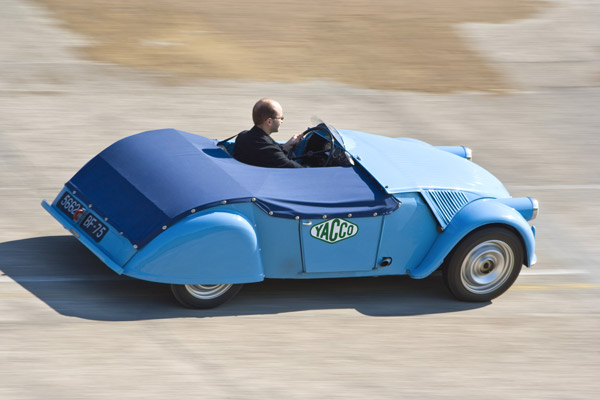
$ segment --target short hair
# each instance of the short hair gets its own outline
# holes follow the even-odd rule
[[[256,126],[263,124],[267,119],[275,117],[276,113],[273,100],[264,98],[257,102],[254,106],[252,111],[252,115],[253,121]]]

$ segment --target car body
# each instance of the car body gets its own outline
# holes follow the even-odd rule
[[[302,279],[402,275],[423,279],[442,266],[446,285],[459,300],[488,301],[506,291],[515,280],[522,266],[535,264],[535,228],[527,223],[537,215],[537,200],[528,197],[512,198],[499,180],[470,160],[470,150],[462,146],[436,147],[414,139],[385,137],[351,130],[339,130],[322,122],[309,129],[293,153],[298,160],[323,164],[305,168],[264,168],[242,164],[233,158],[234,144],[168,128],[145,132],[119,140],[92,159],[68,181],[52,203],[41,202],[45,209],[117,274],[171,285],[176,298],[185,306],[204,308],[217,306],[235,295],[242,285],[267,279]]]

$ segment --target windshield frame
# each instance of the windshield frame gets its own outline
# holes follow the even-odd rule
[[[335,142],[337,142],[340,148],[345,151],[345,145],[342,137],[338,130],[334,126],[326,123],[318,117],[314,117],[310,120],[316,125],[308,130],[310,130],[318,132],[320,130],[326,130],[325,134],[330,133]]]

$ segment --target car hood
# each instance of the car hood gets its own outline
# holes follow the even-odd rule
[[[347,130],[339,130],[344,142],[346,150],[379,182],[388,193],[395,193],[421,191],[434,189],[455,190],[477,194],[481,196],[501,198],[509,197],[509,193],[498,179],[479,165],[451,153],[442,150],[418,140],[403,138],[392,138],[355,131]]]

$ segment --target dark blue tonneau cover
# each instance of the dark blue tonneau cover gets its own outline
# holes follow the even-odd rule
[[[238,162],[217,146],[216,140],[172,129],[145,132],[122,139],[106,149],[86,164],[67,184],[68,189],[77,191],[77,195],[133,243],[142,247],[162,231],[163,226],[170,227],[178,220],[189,214],[192,209],[199,211],[222,203],[249,202],[254,198],[260,208],[276,217],[289,218],[301,218],[344,217],[351,213],[355,217],[387,214],[397,208],[397,201],[383,190],[360,166],[319,168],[285,169],[255,167]]]

